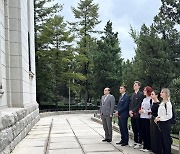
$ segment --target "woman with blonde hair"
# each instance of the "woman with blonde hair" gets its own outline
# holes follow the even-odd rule
[[[161,140],[161,145],[159,145],[159,148],[161,148],[163,154],[171,154],[171,135],[170,137],[171,129],[171,123],[170,119],[172,118],[172,105],[170,101],[170,90],[167,88],[163,88],[161,91],[160,95],[163,100],[159,106],[158,111],[158,115],[154,120],[154,121],[158,126],[160,130]]]

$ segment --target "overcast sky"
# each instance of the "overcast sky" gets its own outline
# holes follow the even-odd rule
[[[101,22],[97,27],[97,29],[104,29],[105,25],[109,19],[113,24],[113,31],[118,33],[119,40],[122,53],[122,56],[125,60],[130,59],[130,60],[134,57],[135,53],[135,45],[133,42],[133,40],[129,34],[130,29],[130,25],[137,30],[140,30],[141,27],[144,22],[148,26],[152,24],[153,18],[159,11],[159,7],[161,6],[161,0],[94,0],[94,3],[99,4],[99,18]],[[56,0],[55,1],[61,3],[59,4],[64,4],[63,11],[62,9],[61,15],[65,17],[63,18],[67,21],[73,21],[74,17],[72,12],[71,7],[72,6],[76,8],[80,0]]]

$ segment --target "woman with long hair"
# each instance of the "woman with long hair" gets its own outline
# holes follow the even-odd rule
[[[154,120],[158,115],[158,110],[160,102],[158,98],[160,93],[159,91],[155,90],[154,89],[151,93],[151,98],[153,103],[151,109],[151,114],[150,127],[151,143],[151,148],[152,152],[154,152],[156,154],[162,154],[162,150],[161,149],[163,148],[159,148],[160,143],[161,145],[160,135],[160,131],[158,126],[154,121]]]
[[[158,114],[154,121],[158,126],[160,130],[161,139],[162,147],[162,153],[165,154],[171,154],[171,135],[170,137],[171,129],[171,123],[170,119],[172,118],[172,105],[170,101],[170,90],[167,88],[163,88],[161,91],[160,95],[162,99],[162,101],[160,105],[159,106],[158,110]]]

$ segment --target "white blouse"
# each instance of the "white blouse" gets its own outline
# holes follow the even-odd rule
[[[169,101],[167,102],[166,103],[166,109],[165,106],[165,102],[161,102],[160,106],[159,104],[158,113],[158,117],[160,121],[166,121],[172,118],[172,105],[170,101]]]
[[[143,111],[145,112],[140,114],[140,118],[150,119],[152,117],[150,116],[152,115],[148,114],[151,110],[151,106],[150,103],[151,97],[145,97],[143,100],[142,104],[141,105],[141,109],[145,110]]]

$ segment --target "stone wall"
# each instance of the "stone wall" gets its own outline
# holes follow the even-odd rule
[[[2,112],[1,111],[0,122],[0,154],[9,154],[15,147],[28,133],[38,120],[40,119],[38,105],[36,105],[26,108],[4,108]]]

